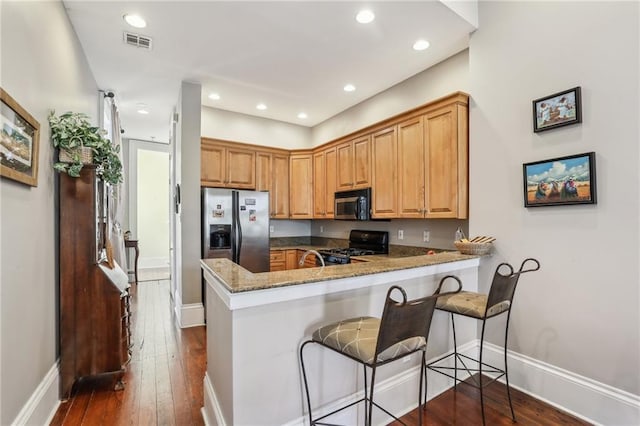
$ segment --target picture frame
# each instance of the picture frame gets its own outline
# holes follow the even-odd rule
[[[578,86],[573,88],[534,100],[533,101],[533,131],[536,133],[582,122],[581,86]]]
[[[14,100],[7,92],[0,88],[0,176],[10,179],[35,187],[37,186],[38,172],[40,123]]]
[[[523,164],[524,200],[524,207],[555,206],[559,205],[596,204],[597,200],[596,179],[596,166],[595,151],[580,154],[527,163]]]

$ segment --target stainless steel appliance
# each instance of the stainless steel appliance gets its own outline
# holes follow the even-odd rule
[[[370,205],[371,191],[370,187],[365,189],[348,191],[336,192],[335,195],[335,209],[334,218],[340,220],[370,220]]]
[[[227,258],[252,272],[268,272],[270,267],[269,256],[269,192],[261,192],[212,188],[202,188],[202,258]]]
[[[327,266],[336,265],[347,264],[351,262],[350,256],[361,256],[381,254],[388,254],[389,249],[388,244],[389,239],[388,232],[380,231],[350,230],[349,247],[343,248],[338,248],[319,250],[319,253]]]

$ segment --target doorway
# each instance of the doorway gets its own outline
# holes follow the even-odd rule
[[[132,238],[137,238],[140,251],[140,255],[138,263],[139,281],[164,280],[170,279],[170,187],[170,162],[169,145],[160,143],[136,140],[129,140],[129,228],[132,234]]]

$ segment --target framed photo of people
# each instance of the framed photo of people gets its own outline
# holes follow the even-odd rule
[[[581,88],[579,86],[570,89],[537,99],[533,101],[533,129],[535,133],[582,122]]]
[[[39,139],[40,126],[37,120],[25,110],[6,92],[0,87],[0,176],[7,178],[32,186],[37,186]]]
[[[585,153],[523,164],[524,196],[524,207],[530,207],[581,204],[596,204],[596,165],[594,152]]]

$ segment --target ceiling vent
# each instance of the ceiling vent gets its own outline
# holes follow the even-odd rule
[[[152,39],[149,37],[136,34],[128,32],[124,32],[124,42],[129,45],[135,46],[136,47],[150,50],[152,47]]]

